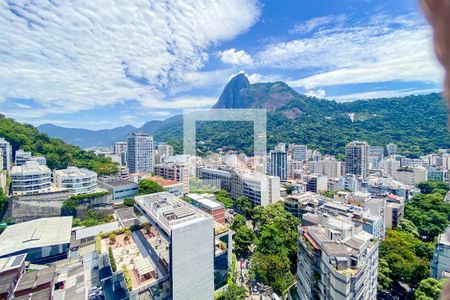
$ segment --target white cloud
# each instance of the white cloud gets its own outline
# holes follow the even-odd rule
[[[369,99],[385,98],[400,97],[411,95],[430,94],[428,93],[442,92],[442,90],[436,89],[403,89],[399,90],[383,90],[366,92],[349,94],[337,96],[330,96],[326,98],[342,102]]]
[[[325,98],[326,94],[326,91],[323,89],[320,89],[316,90],[310,90],[305,93],[306,96],[315,97],[321,99]]]
[[[257,73],[254,73],[250,74],[246,74],[251,84],[255,83],[268,82],[272,82],[281,81],[283,80],[282,76],[276,75],[268,75]]]
[[[235,48],[231,48],[218,53],[217,55],[221,60],[223,62],[228,64],[237,65],[250,65],[254,62],[253,61],[250,55],[245,52],[244,50],[236,50]]]
[[[207,97],[185,96],[175,97],[168,101],[162,101],[156,98],[143,98],[141,102],[143,106],[151,110],[149,113],[153,114],[153,109],[180,109],[199,108],[210,107],[217,102],[217,98],[213,97]]]
[[[96,1],[54,2],[0,1],[0,92],[0,102],[18,98],[33,99],[45,108],[41,111],[75,112],[81,110],[110,105],[132,99],[148,104],[149,98],[156,99],[158,104],[170,102],[172,91],[183,85],[185,74],[197,72],[209,57],[205,52],[210,46],[231,39],[250,28],[259,19],[260,7],[254,0],[202,0],[189,3],[178,1],[137,0],[132,2],[123,0],[106,0],[100,3]],[[195,106],[197,101],[191,101]]]
[[[344,15],[331,15],[327,16],[323,16],[310,19],[304,22],[299,23],[297,24],[291,29],[289,31],[290,34],[304,34],[309,33],[323,26],[331,24],[337,25],[341,24],[346,20],[346,16]]]
[[[256,57],[257,65],[264,67],[293,70],[305,70],[313,75],[301,79],[288,81],[289,84],[295,87],[303,87],[307,89],[344,84],[380,82],[391,81],[411,81],[440,83],[442,76],[442,71],[434,56],[431,40],[431,29],[415,14],[405,16],[393,17],[380,15],[369,20],[366,24],[351,24],[332,29],[327,28],[319,30],[310,38],[292,40],[287,42],[269,44]]]

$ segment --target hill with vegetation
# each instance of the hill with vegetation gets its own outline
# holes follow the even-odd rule
[[[70,145],[59,139],[54,138],[50,138],[47,134],[39,132],[35,127],[27,124],[22,124],[15,121],[0,114],[0,136],[6,139],[12,146],[13,153],[18,149],[22,149],[26,151],[31,151],[33,155],[42,155],[46,158],[48,166],[52,169],[62,169],[68,166],[76,166],[90,169],[100,174],[110,174],[118,172],[118,166],[108,158],[96,156],[93,152],[84,151],[77,146]]]
[[[413,157],[434,151],[440,148],[450,148],[450,136],[447,126],[447,110],[441,95],[437,93],[404,97],[364,100],[343,103],[310,97],[300,94],[283,82],[257,83],[251,85],[244,74],[238,74],[228,82],[213,108],[233,109],[238,108],[262,108],[267,109],[268,150],[272,148],[279,142],[305,144],[324,153],[342,156],[345,144],[353,140],[366,140],[369,144],[383,146],[389,143],[397,143],[401,153]],[[197,122],[197,143],[200,155],[222,148],[238,150],[251,154],[253,147],[253,126],[251,122]],[[176,152],[182,153],[183,120],[180,114],[163,121],[151,121],[136,131],[153,134],[157,142],[168,142],[175,146]],[[95,141],[107,141],[106,146],[111,146],[111,132],[95,135]],[[70,131],[59,131],[59,137],[64,138]],[[76,138],[72,135],[71,140]]]

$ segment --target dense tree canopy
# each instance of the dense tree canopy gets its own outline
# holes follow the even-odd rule
[[[48,137],[46,134],[40,132],[33,126],[26,124],[22,124],[15,121],[0,114],[0,137],[4,138],[11,144],[13,152],[21,148],[27,151],[31,151],[33,155],[42,155],[46,158],[48,166],[52,169],[62,169],[71,166],[81,167],[90,169],[100,174],[112,174],[118,172],[118,165],[112,162],[110,158],[97,156],[92,152],[85,151],[78,147],[64,143],[62,140]]]
[[[231,230],[235,231],[234,240],[234,248],[236,255],[241,256],[247,254],[250,246],[253,242],[255,237],[254,233],[251,229],[247,227],[245,217],[239,214],[233,219],[231,226]]]
[[[445,195],[446,195],[450,188],[449,184],[441,181],[437,181],[431,180],[430,181],[422,182],[417,185],[423,195],[424,194],[439,193]]]
[[[151,194],[161,192],[165,191],[164,190],[158,183],[147,179],[144,179],[139,182],[138,190],[138,194],[140,195],[147,194]]]
[[[382,271],[379,276],[380,284],[387,288],[389,287],[391,282],[403,282],[415,288],[421,280],[427,278],[430,272],[429,268],[429,264],[433,251],[433,244],[424,242],[410,233],[400,230],[389,230],[384,241],[380,244],[380,258],[384,260],[382,267]]]
[[[282,203],[276,203],[266,207],[256,206],[253,211],[253,220],[256,230],[257,228],[256,250],[252,257],[251,272],[254,277],[259,281],[265,284],[272,286],[277,293],[282,293],[293,281],[297,266],[297,241],[299,220],[285,210]]]
[[[446,279],[437,280],[433,278],[428,278],[423,280],[422,280],[419,285],[414,294],[416,300],[438,300],[443,286],[446,280]]]
[[[445,203],[443,195],[440,193],[434,193],[432,194],[418,194],[408,201],[405,206],[405,218],[410,220],[418,229],[419,234],[429,240],[432,240],[445,230],[449,223],[450,209],[450,204]]]

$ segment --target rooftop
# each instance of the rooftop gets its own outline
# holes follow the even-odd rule
[[[111,232],[118,229],[120,224],[116,221],[111,223],[101,224],[96,226],[88,227],[76,230],[75,232],[76,240],[78,240],[89,237],[95,236],[100,233],[106,233]]]
[[[149,180],[157,183],[163,187],[171,186],[173,185],[180,184],[177,181],[173,180],[165,179],[161,177],[157,176],[154,176],[146,178],[146,180]]]
[[[36,161],[27,161],[25,165],[17,166],[13,166],[11,170],[11,175],[24,175],[40,173],[46,173],[51,174],[51,170],[46,166],[45,165],[41,165]]]
[[[0,273],[8,271],[12,269],[19,268],[25,260],[26,254],[19,254],[21,255],[12,256],[0,259]]]
[[[76,177],[92,176],[96,176],[98,175],[94,172],[84,168],[72,167],[68,167],[67,169],[55,170],[55,171],[59,176]]]
[[[109,185],[113,187],[117,187],[129,185],[136,185],[136,183],[127,180],[119,179],[112,179],[108,180],[101,180],[101,182],[107,185]]]
[[[48,283],[52,281],[54,276],[55,267],[56,266],[52,265],[49,267],[45,268],[41,270],[29,272],[24,274],[20,279],[17,285],[16,290],[17,291],[19,291],[33,288],[43,284]]]
[[[217,209],[225,207],[220,203],[211,199],[210,199],[204,195],[203,195],[192,193],[188,194],[186,196],[199,203],[211,209]]]
[[[176,225],[195,221],[204,220],[210,218],[207,214],[200,211],[184,201],[167,192],[161,192],[152,194],[137,196],[135,199],[136,203],[155,221],[167,230],[171,230]]]
[[[26,222],[8,226],[0,236],[0,256],[4,256],[9,254],[14,253],[28,249],[61,244],[66,244],[70,243],[72,224],[72,216],[63,217],[43,218]]]

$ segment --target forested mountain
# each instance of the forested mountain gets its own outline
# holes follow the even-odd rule
[[[450,148],[450,135],[447,128],[447,110],[440,94],[434,94],[393,98],[365,100],[343,103],[309,97],[298,93],[283,82],[263,83],[250,84],[244,74],[237,74],[226,86],[218,101],[212,108],[266,108],[268,112],[268,147],[273,148],[277,142],[306,144],[325,153],[342,155],[346,143],[353,140],[364,140],[373,145],[383,145],[393,142],[398,144],[402,153],[414,156],[433,151],[439,148]],[[251,152],[252,146],[252,125],[248,122],[211,122],[207,124],[200,122],[198,125],[197,138],[200,154],[223,147]],[[182,117],[178,115],[165,121],[159,122],[136,130],[154,134],[156,141],[168,141],[175,145],[178,151],[182,151]]]
[[[52,169],[60,169],[69,166],[75,166],[88,168],[95,171],[100,174],[108,174],[118,172],[118,168],[117,164],[112,163],[109,158],[101,157],[96,156],[94,153],[85,151],[76,146],[70,145],[59,139],[54,138],[50,138],[47,134],[39,132],[35,127],[27,124],[22,124],[15,121],[0,114],[0,136],[6,139],[12,146],[13,153],[18,149],[22,148],[26,151],[30,151],[35,155],[42,155],[46,157],[48,166]]]

